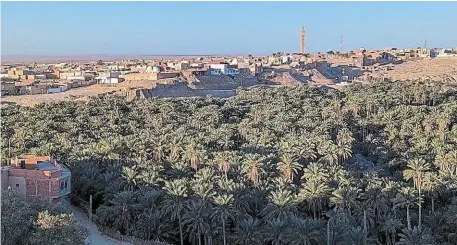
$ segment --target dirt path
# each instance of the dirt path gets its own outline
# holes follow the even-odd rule
[[[129,243],[123,242],[115,240],[104,235],[100,232],[96,226],[96,225],[89,221],[89,220],[87,216],[84,212],[84,211],[79,208],[72,205],[68,205],[69,209],[74,213],[75,217],[80,224],[84,227],[87,228],[90,234],[86,240],[87,245],[132,245]]]

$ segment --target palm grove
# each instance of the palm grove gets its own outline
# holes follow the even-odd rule
[[[206,98],[186,98],[125,101],[117,97],[98,97],[85,102],[63,102],[30,108],[10,107],[2,110],[2,158],[25,152],[51,154],[72,167],[72,194],[86,201],[93,195],[95,220],[100,227],[147,240],[158,240],[173,244],[223,245],[230,244],[248,245],[315,244],[405,244],[457,244],[457,99],[455,90],[438,82],[380,82],[369,85],[356,84],[342,91],[304,86],[271,89],[259,88],[238,91],[236,96],[228,99]]]

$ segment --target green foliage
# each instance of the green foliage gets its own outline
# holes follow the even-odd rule
[[[1,213],[2,228],[1,237],[1,244],[11,245],[16,244],[33,244],[40,245],[51,244],[62,245],[66,244],[71,245],[80,245],[85,244],[84,242],[88,234],[86,229],[77,224],[77,222],[73,214],[67,214],[63,207],[52,204],[41,198],[26,198],[18,193],[11,190],[2,190]]]
[[[125,101],[116,97],[98,97],[85,102],[75,101],[41,105],[34,108],[12,107],[2,109],[2,157],[34,151],[44,154],[51,152],[58,160],[72,166],[72,193],[85,200],[93,195],[97,222],[108,228],[145,239],[163,241],[173,244],[235,244],[304,244],[308,245],[323,244],[457,244],[455,199],[457,188],[457,92],[443,83],[383,82],[368,85],[354,84],[341,91],[304,86],[239,90],[236,96],[227,99],[211,98],[184,98]],[[13,237],[19,237],[29,228],[21,227]]]

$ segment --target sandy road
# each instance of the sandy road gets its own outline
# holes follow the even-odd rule
[[[69,204],[68,207],[74,214],[76,219],[83,227],[87,228],[89,233],[90,233],[87,239],[86,240],[86,244],[91,245],[131,245],[131,243],[123,242],[115,240],[104,235],[100,232],[94,223],[90,222],[87,216],[82,209]]]

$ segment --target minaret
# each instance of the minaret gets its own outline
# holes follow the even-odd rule
[[[301,31],[301,53],[304,54],[305,54],[305,30],[304,26],[302,26]]]
[[[424,49],[427,49],[427,38],[425,38]]]

